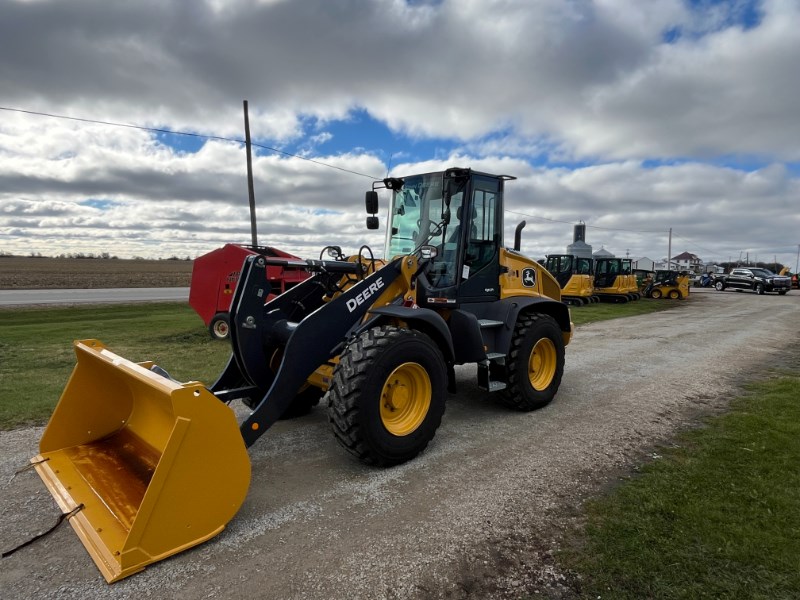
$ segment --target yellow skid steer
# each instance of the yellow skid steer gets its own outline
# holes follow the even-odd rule
[[[247,256],[233,299],[230,313],[232,357],[217,381],[208,387],[196,382],[178,383],[153,363],[133,363],[113,353],[96,340],[76,341],[77,364],[40,442],[40,453],[31,461],[108,582],[117,581],[161,559],[212,538],[233,518],[246,496],[251,476],[247,448],[286,413],[307,410],[324,397],[334,435],[345,449],[367,464],[389,467],[411,459],[425,449],[442,420],[447,392],[455,392],[455,365],[475,363],[478,385],[503,404],[522,412],[540,408],[553,400],[562,378],[565,348],[573,332],[568,308],[561,302],[559,283],[539,264],[519,252],[522,223],[517,227],[514,250],[503,246],[503,186],[511,177],[457,169],[378,181],[366,195],[368,229],[378,228],[378,188],[392,193],[384,261],[375,259],[367,246],[348,259],[337,246],[327,249],[330,260],[297,260]],[[312,276],[264,305],[267,265],[309,270]],[[251,410],[241,421],[227,404],[238,400]]]

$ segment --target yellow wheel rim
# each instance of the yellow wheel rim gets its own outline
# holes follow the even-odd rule
[[[550,385],[556,373],[557,357],[557,353],[554,343],[548,338],[541,338],[534,346],[531,352],[528,364],[529,379],[533,388],[538,391],[543,391]]]
[[[380,413],[382,422],[387,431],[396,436],[406,436],[416,430],[423,422],[430,408],[432,392],[432,385],[428,374],[422,366],[416,363],[404,363],[396,368],[387,379],[382,389],[380,401]]]

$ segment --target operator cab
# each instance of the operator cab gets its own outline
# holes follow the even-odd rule
[[[546,268],[556,279],[562,289],[568,284],[573,275],[592,275],[592,259],[570,255],[548,255],[545,264]]]
[[[417,302],[429,306],[439,304],[451,306],[463,303],[492,301],[500,298],[499,273],[499,254],[503,244],[503,183],[515,177],[500,175],[490,175],[466,169],[449,169],[445,171],[399,178],[388,178],[383,181],[384,187],[393,190],[384,256],[388,259],[413,253],[421,257],[423,266],[417,280],[418,284]]]

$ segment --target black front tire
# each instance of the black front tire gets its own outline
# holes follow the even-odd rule
[[[755,290],[758,295],[764,295],[765,291],[764,285],[760,283],[755,286]]]
[[[555,320],[549,315],[535,313],[520,315],[516,324],[507,366],[507,387],[496,396],[500,402],[512,408],[522,411],[531,411],[545,406],[554,398],[559,387],[563,373],[565,356],[562,332]]]
[[[446,364],[441,351],[431,338],[418,331],[382,325],[363,332],[346,347],[333,374],[333,382],[325,397],[327,402],[329,419],[336,439],[352,454],[364,463],[379,466],[392,466],[412,459],[424,450],[433,438],[444,413],[447,382]]]

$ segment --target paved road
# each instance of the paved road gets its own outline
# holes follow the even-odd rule
[[[189,287],[177,287],[175,288],[121,288],[99,289],[41,289],[19,290],[0,290],[0,306],[20,306],[62,304],[123,303],[128,302],[163,301],[188,301],[189,293]]]
[[[737,392],[742,378],[769,373],[771,368],[799,368],[800,348],[794,325],[800,320],[800,292],[778,297],[729,292],[695,294],[668,311],[580,326],[568,351],[561,391],[550,406],[532,413],[516,413],[494,403],[475,385],[474,367],[457,368],[458,393],[450,395],[441,428],[427,450],[416,459],[393,469],[373,469],[356,462],[334,442],[323,407],[302,418],[279,422],[249,449],[253,479],[243,507],[221,535],[112,586],[106,584],[69,526],[3,560],[0,570],[0,597],[70,600],[136,600],[155,597],[196,598],[259,598],[347,600],[513,599],[561,597],[567,579],[554,558],[563,534],[575,524],[585,499],[601,492],[642,461],[657,459],[657,445],[698,420],[698,416],[722,410]],[[0,540],[3,550],[50,526],[59,510],[35,474],[23,473],[10,482],[13,470],[35,455],[42,428],[0,432]],[[214,503],[217,489],[196,489],[196,503]]]

